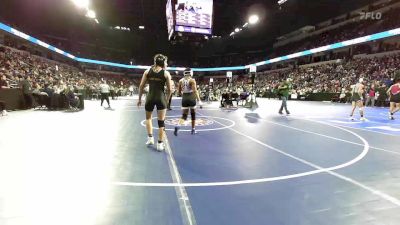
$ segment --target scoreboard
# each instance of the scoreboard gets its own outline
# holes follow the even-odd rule
[[[174,32],[195,33],[199,34],[212,35],[213,9],[213,0],[167,0],[166,13],[167,17],[168,31],[170,40]]]

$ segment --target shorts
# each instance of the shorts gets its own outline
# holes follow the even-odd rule
[[[186,94],[184,93],[182,97],[182,109],[195,109],[196,107],[196,99],[195,99],[193,94]]]
[[[395,94],[397,95],[391,95],[390,100],[390,102],[399,103],[400,103],[400,94]]]
[[[354,102],[362,101],[361,100],[361,98],[359,94],[353,94],[351,97],[351,101]]]
[[[146,99],[145,108],[145,109],[147,112],[151,112],[155,109],[153,108],[156,107],[158,111],[159,110],[165,110],[167,107],[167,103],[165,98],[160,98],[158,99]]]

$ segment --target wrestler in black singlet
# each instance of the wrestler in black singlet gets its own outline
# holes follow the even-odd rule
[[[151,113],[156,105],[157,109],[158,110],[163,110],[167,108],[167,104],[166,97],[164,92],[164,88],[166,84],[165,71],[166,70],[160,70],[157,74],[154,70],[153,66],[149,71],[147,75],[147,79],[149,84],[149,93],[147,94],[145,106],[145,110]]]

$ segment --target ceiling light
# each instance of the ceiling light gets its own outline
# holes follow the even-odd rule
[[[145,29],[145,26],[139,26],[139,29]]]
[[[287,0],[279,0],[278,3],[280,5],[284,4]]]
[[[89,0],[72,0],[75,5],[80,8],[88,9],[89,5]]]
[[[86,17],[94,19],[96,18],[96,13],[92,10],[88,10],[86,16]]]
[[[241,30],[239,28],[235,28],[235,32],[239,32]]]
[[[259,19],[258,15],[251,15],[249,18],[249,22],[250,24],[254,24],[258,23]]]

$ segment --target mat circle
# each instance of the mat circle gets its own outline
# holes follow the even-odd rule
[[[364,138],[358,134],[348,129],[328,123],[324,122],[306,119],[300,118],[296,119],[313,122],[333,127],[346,132],[360,139],[363,144],[363,149],[361,153],[351,160],[344,163],[326,168],[321,167],[321,168],[316,169],[304,172],[287,175],[271,177],[251,179],[237,180],[227,181],[205,182],[181,183],[152,183],[148,182],[144,183],[140,182],[113,182],[114,185],[121,186],[146,187],[201,187],[224,186],[230,186],[235,185],[250,184],[270,182],[274,181],[285,180],[307,176],[333,171],[345,168],[355,164],[364,158],[368,154],[370,147],[368,141]],[[284,152],[281,153],[285,154]]]
[[[196,129],[197,132],[212,131],[222,130],[234,127],[236,124],[235,122],[229,119],[219,117],[207,116],[199,116],[196,118],[203,122],[205,124],[200,127],[212,126],[211,125],[215,124],[214,121],[225,121],[229,123],[224,126],[212,128],[202,128]],[[166,116],[166,118],[165,122],[167,125],[172,126],[176,126],[177,124],[176,120],[179,120],[180,116]],[[190,129],[180,129],[180,131],[189,132],[192,130]],[[145,120],[141,121],[141,126],[145,126]],[[171,131],[175,130],[172,128],[168,128],[167,126],[166,130]],[[155,119],[156,121],[158,117],[153,117],[153,124]],[[154,126],[153,125],[153,129],[158,129],[158,127]],[[167,122],[168,120],[170,124],[167,124]]]

